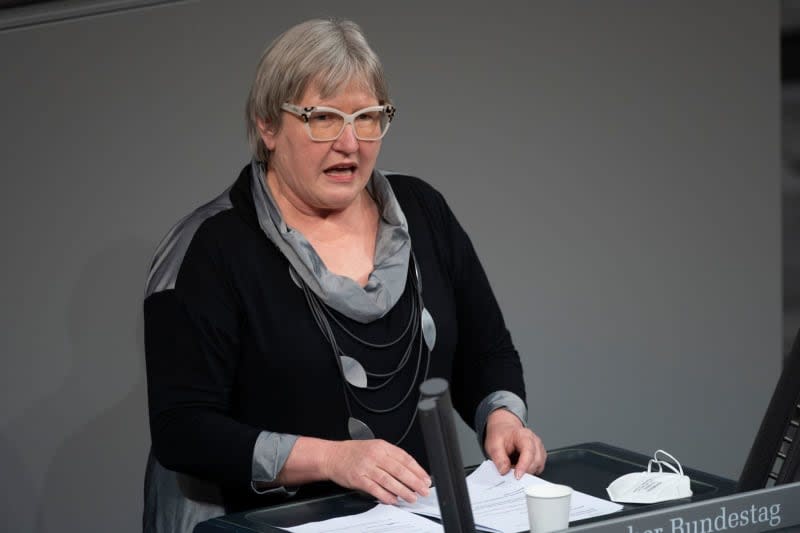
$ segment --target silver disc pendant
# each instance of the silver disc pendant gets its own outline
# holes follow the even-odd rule
[[[354,387],[361,388],[366,388],[368,384],[367,376],[364,368],[358,361],[348,356],[340,356],[341,365],[345,380]]]
[[[348,430],[350,435],[353,440],[369,440],[375,438],[374,434],[370,428],[363,422],[351,416],[348,420]]]
[[[421,316],[422,332],[429,351],[432,352],[434,348],[436,340],[436,327],[432,317],[427,308],[423,308]]]

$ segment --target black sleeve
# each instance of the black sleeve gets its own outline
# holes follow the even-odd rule
[[[458,345],[454,368],[454,402],[460,414],[470,426],[474,426],[474,417],[478,404],[490,393],[500,390],[505,390],[515,393],[525,401],[526,397],[521,362],[488,279],[470,239],[448,208],[451,240],[454,260],[454,284],[458,317]]]
[[[453,370],[451,389],[454,406],[464,420],[474,429],[474,417],[478,405],[490,393],[500,390],[505,390],[515,393],[524,401],[526,397],[521,362],[488,279],[470,239],[458,221],[442,195],[425,184],[427,191],[425,195],[428,212],[432,219],[432,230],[443,260],[449,270],[454,291],[458,326],[458,338]]]
[[[149,295],[144,304],[146,360],[151,437],[155,456],[166,468],[213,481],[225,486],[240,487],[250,483],[253,449],[260,430],[238,422],[232,417],[233,387],[239,356],[238,341],[239,319],[235,294],[226,271],[223,254],[210,235],[200,228],[188,249],[181,265],[174,288]]]

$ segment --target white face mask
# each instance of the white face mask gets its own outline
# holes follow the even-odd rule
[[[680,464],[673,456],[662,450],[658,450],[654,453],[654,458],[649,461],[647,471],[631,473],[622,476],[613,481],[606,489],[611,500],[620,503],[639,503],[646,504],[690,497],[692,494],[689,477],[684,474]],[[677,468],[665,460],[659,459],[659,454],[662,454],[674,462]],[[654,471],[653,466],[658,465],[658,471]],[[664,471],[663,466],[672,471],[670,472]]]

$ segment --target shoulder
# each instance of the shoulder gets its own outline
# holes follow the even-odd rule
[[[425,199],[432,200],[436,198],[442,198],[441,193],[426,181],[421,178],[406,173],[391,171],[380,171],[389,181],[395,194],[399,194],[404,195],[413,194]]]
[[[230,253],[232,248],[242,241],[242,236],[258,227],[250,194],[250,185],[252,178],[251,164],[243,167],[235,181],[224,191],[213,199],[197,208],[175,224],[158,245],[152,260],[146,285],[145,298],[155,293],[170,289],[174,289],[179,272],[189,253],[198,247],[224,254]]]
[[[159,243],[153,256],[146,285],[145,298],[155,293],[174,288],[178,273],[190,246],[195,240],[220,231],[220,226],[225,226],[233,207],[230,197],[230,187],[209,202],[197,208],[177,222]]]
[[[399,172],[381,171],[387,179],[401,207],[407,216],[413,217],[415,213],[423,215],[427,218],[449,218],[452,214],[442,194],[433,186],[424,179],[408,174]]]

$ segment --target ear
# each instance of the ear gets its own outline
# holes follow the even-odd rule
[[[276,144],[276,140],[277,130],[272,122],[259,118],[257,120],[257,126],[260,137],[265,146],[270,152],[274,151]]]

